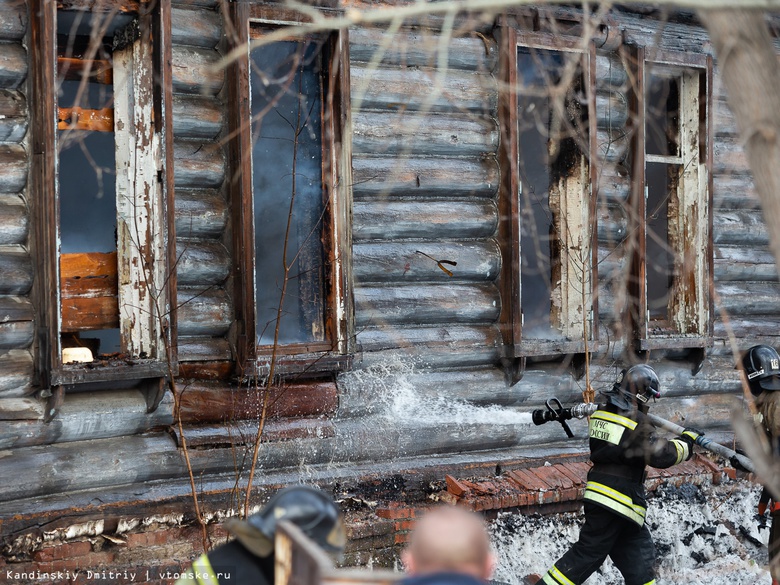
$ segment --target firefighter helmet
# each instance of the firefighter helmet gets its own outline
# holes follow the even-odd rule
[[[277,523],[281,520],[287,520],[294,524],[319,546],[329,552],[340,554],[343,550],[346,540],[343,518],[334,501],[322,491],[308,486],[295,486],[280,490],[273,496],[262,510],[248,517],[246,521],[233,518],[227,521],[225,527],[244,547],[257,556],[266,557],[273,553]]]
[[[650,365],[640,364],[622,370],[611,391],[606,393],[608,400],[622,410],[631,410],[634,404],[644,406],[649,402],[650,398],[657,399],[661,396],[659,379],[655,371]]]
[[[742,359],[742,368],[745,373],[751,393],[755,396],[760,394],[764,391],[771,391],[780,390],[780,356],[774,348],[766,345],[757,345],[750,348],[744,355]]]

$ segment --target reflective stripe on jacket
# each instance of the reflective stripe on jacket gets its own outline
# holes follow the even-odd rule
[[[593,466],[588,475],[584,499],[607,509],[642,526],[645,520],[646,506],[644,479],[646,466],[666,468],[685,460],[691,454],[688,443],[678,439],[668,440],[658,437],[652,425],[645,414],[639,411],[627,412],[619,409],[614,404],[608,403],[597,410],[591,417],[589,424],[589,442]]]

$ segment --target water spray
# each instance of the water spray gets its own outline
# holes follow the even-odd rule
[[[556,421],[560,423],[569,438],[574,436],[566,421],[575,418],[580,419],[591,415],[598,409],[599,405],[595,403],[580,403],[565,409],[558,398],[551,398],[545,402],[546,409],[537,409],[532,412],[532,420],[535,425],[541,425],[551,421]],[[728,459],[732,466],[750,472],[755,472],[755,466],[749,458],[725,446],[710,440],[703,435],[699,435],[694,442],[702,448]],[[648,413],[646,415],[654,427],[661,428],[679,436],[683,434],[685,428],[681,426],[652,414]]]

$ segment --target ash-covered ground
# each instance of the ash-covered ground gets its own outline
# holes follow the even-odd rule
[[[738,480],[727,481],[720,485],[699,487],[688,484],[679,487],[662,487],[650,498],[647,519],[657,550],[657,585],[771,585],[768,569],[766,545],[768,530],[759,531],[755,520],[756,506],[760,489],[756,484]],[[491,525],[494,547],[498,556],[498,563],[494,579],[515,585],[521,585],[525,576],[531,574],[543,574],[577,538],[583,518],[582,512],[574,514],[536,515],[501,514]],[[619,585],[625,582],[608,559],[601,570],[590,577],[586,585]]]

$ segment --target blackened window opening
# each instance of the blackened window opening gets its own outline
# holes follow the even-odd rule
[[[322,44],[315,41],[281,41],[258,46],[250,54],[251,111],[252,115],[252,165],[254,210],[257,343],[263,347],[274,343],[277,324],[279,330],[278,343],[285,344],[320,342],[325,340],[325,271],[323,237],[323,223],[326,207],[322,165],[323,65]]]

